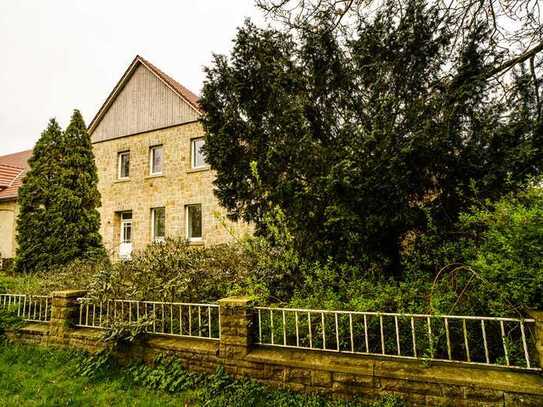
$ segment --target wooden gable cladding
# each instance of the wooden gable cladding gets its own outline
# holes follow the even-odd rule
[[[197,120],[200,114],[192,105],[146,65],[142,60],[136,58],[95,118],[89,128],[93,143],[158,129],[193,121]]]

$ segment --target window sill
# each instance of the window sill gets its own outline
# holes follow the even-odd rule
[[[145,176],[144,179],[148,179],[161,178],[166,176],[162,173],[158,174],[153,174]]]
[[[205,245],[205,241],[203,239],[201,240],[189,240],[188,243],[189,246],[203,246]]]
[[[188,174],[191,173],[195,173],[199,172],[208,171],[210,170],[210,166],[204,166],[206,167],[192,168],[186,171]]]
[[[113,183],[118,183],[129,182],[130,180],[130,178],[120,178],[115,180],[114,179]]]

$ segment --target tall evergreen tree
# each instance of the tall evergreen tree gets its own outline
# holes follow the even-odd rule
[[[24,179],[19,192],[20,213],[17,222],[17,238],[18,246],[15,267],[17,271],[29,272],[46,270],[56,265],[66,264],[75,259],[95,259],[105,255],[99,231],[100,220],[97,208],[100,204],[100,197],[97,187],[98,178],[90,139],[83,119],[79,111],[75,109],[68,128],[63,132],[56,121],[52,119],[36,145],[29,163],[30,169]]]
[[[206,112],[203,122],[207,135],[205,150],[210,166],[217,171],[216,195],[233,217],[253,221],[262,230],[266,226],[262,216],[275,205],[282,209],[300,251],[309,257],[361,264],[366,270],[375,266],[397,276],[401,275],[402,246],[408,235],[422,235],[435,228],[443,232],[452,231],[460,213],[479,200],[494,199],[523,187],[530,176],[540,174],[543,155],[543,137],[540,117],[527,110],[523,114],[491,81],[485,73],[492,61],[499,60],[500,52],[493,44],[491,34],[484,24],[476,24],[465,31],[465,40],[460,48],[454,45],[454,37],[438,9],[421,0],[406,0],[400,8],[392,1],[371,19],[358,21],[345,36],[339,35],[326,15],[316,25],[286,32],[273,28],[261,29],[249,23],[239,29],[231,55],[215,57],[213,65],[208,68],[201,103]],[[256,188],[250,169],[255,161],[261,188]]]

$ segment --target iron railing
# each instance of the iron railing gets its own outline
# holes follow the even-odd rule
[[[115,320],[127,323],[135,323],[143,318],[149,321],[148,333],[184,337],[191,337],[218,340],[220,336],[219,306],[215,304],[206,304],[150,301],[120,300],[108,300],[104,302],[97,302],[87,298],[80,298],[79,319],[77,326],[95,328],[104,328],[111,327]]]
[[[256,307],[258,331],[257,343],[262,345],[357,354],[446,362],[452,362],[533,370],[539,370],[535,357],[534,320],[530,319],[468,316],[389,313],[319,310],[286,308]]]
[[[49,322],[51,319],[51,297],[42,295],[9,294],[0,294],[0,307],[12,309],[14,313],[15,313],[24,320],[30,322]]]

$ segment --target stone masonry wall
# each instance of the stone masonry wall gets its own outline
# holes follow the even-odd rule
[[[159,354],[166,353],[175,355],[189,371],[212,373],[221,364],[227,372],[236,377],[249,377],[268,386],[344,398],[357,396],[366,401],[375,400],[388,393],[399,395],[413,406],[543,406],[543,377],[538,373],[502,368],[478,367],[447,363],[435,363],[424,365],[417,361],[313,351],[256,346],[252,342],[254,331],[254,314],[251,302],[243,298],[230,298],[219,301],[220,310],[221,340],[212,340],[154,335],[143,343],[126,350],[120,357],[124,360],[135,359],[150,362]],[[51,324],[29,324],[20,330],[8,332],[10,340],[31,344],[65,346],[94,352],[104,347],[100,339],[101,331],[87,328],[76,328],[73,323],[77,318],[77,298],[82,292],[71,291],[54,293]],[[539,349],[543,338],[538,337]]]
[[[201,124],[196,121],[176,126],[102,142],[95,143],[93,147],[99,178],[98,188],[101,194],[102,206],[99,210],[101,215],[101,232],[106,249],[113,255],[117,253],[120,239],[119,216],[120,211],[132,211],[133,250],[142,249],[151,242],[151,208],[165,207],[166,217],[166,236],[175,237],[186,237],[185,206],[191,204],[202,204],[203,240],[201,244],[216,244],[232,240],[231,235],[217,219],[215,215],[224,216],[226,211],[221,208],[213,192],[213,182],[215,175],[208,167],[201,169],[191,169],[191,139],[205,136]],[[163,145],[164,160],[162,174],[158,176],[149,175],[149,148],[155,145]],[[118,180],[118,153],[130,150],[130,176],[128,180]],[[247,224],[227,222],[228,226],[238,233],[251,232]]]

